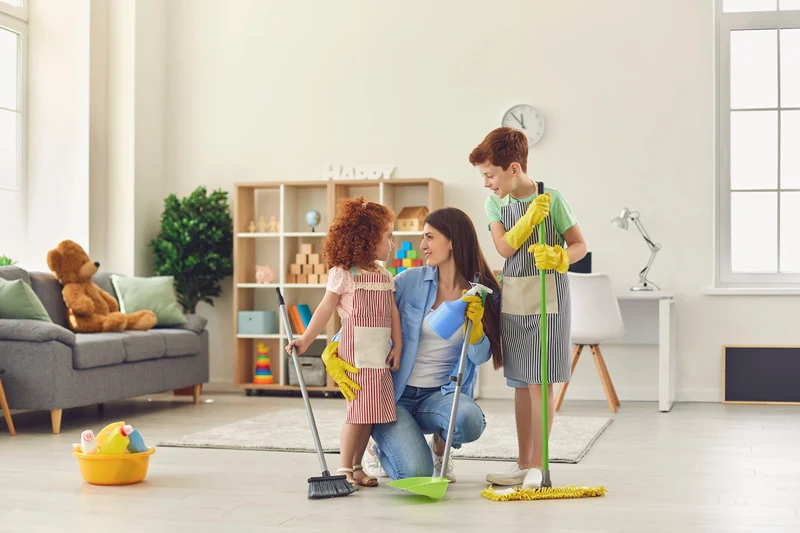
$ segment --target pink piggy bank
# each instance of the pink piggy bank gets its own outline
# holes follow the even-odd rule
[[[258,283],[267,284],[272,283],[275,279],[275,274],[272,268],[268,265],[256,265],[256,280]]]

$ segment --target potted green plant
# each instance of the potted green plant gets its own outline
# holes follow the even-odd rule
[[[0,266],[10,266],[16,264],[16,263],[17,262],[5,255],[1,256],[0,257]]]
[[[207,195],[206,187],[200,186],[187,197],[180,199],[171,193],[165,200],[160,232],[150,245],[154,252],[155,274],[161,276],[173,276],[177,298],[186,313],[195,313],[197,304],[202,301],[214,306],[213,298],[220,295],[222,279],[232,275],[233,226],[227,192],[218,189]]]

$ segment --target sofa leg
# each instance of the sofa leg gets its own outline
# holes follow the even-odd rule
[[[53,434],[59,434],[61,425],[62,413],[62,409],[58,409],[50,411],[51,417],[51,422]]]
[[[2,407],[3,414],[11,436],[15,436],[15,429],[9,407],[8,406],[2,383],[0,380],[0,407]]]
[[[202,384],[197,384],[192,387],[193,401],[196,405],[200,403],[200,397]]]

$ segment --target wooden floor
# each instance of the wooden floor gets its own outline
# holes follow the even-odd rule
[[[165,448],[157,448],[145,483],[128,487],[97,487],[83,483],[71,450],[83,428],[99,429],[104,424],[121,418],[137,426],[149,443],[274,410],[287,403],[301,405],[300,398],[248,397],[241,395],[204,396],[205,403],[193,406],[190,398],[166,395],[108,404],[101,415],[95,407],[64,411],[61,435],[51,435],[48,413],[15,414],[17,437],[9,437],[0,421],[0,532],[104,531],[118,533],[130,531],[167,532],[315,532],[450,531],[487,533],[495,531],[558,532],[716,532],[720,533],[800,531],[800,407],[725,406],[717,404],[676,404],[671,413],[658,413],[655,403],[626,403],[586,457],[577,465],[552,464],[552,483],[605,485],[610,492],[603,498],[541,502],[490,502],[480,497],[486,471],[505,465],[496,462],[456,461],[457,483],[450,486],[444,499],[433,503],[386,488],[364,489],[348,497],[317,501],[307,500],[307,477],[320,473],[314,454]],[[605,403],[564,402],[564,414],[608,414]],[[511,401],[480,401],[485,410],[513,414]],[[338,458],[333,454],[328,461],[334,469]],[[312,398],[312,402],[342,401]]]

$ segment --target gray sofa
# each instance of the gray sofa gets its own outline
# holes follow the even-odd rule
[[[67,326],[67,314],[61,293],[62,287],[51,273],[31,272],[12,266],[0,268],[0,278],[8,280],[21,279],[28,283],[44,305],[54,323],[32,320],[0,319],[0,369],[5,370],[2,380],[10,410],[50,410],[53,433],[59,433],[63,409],[96,404],[193,386],[195,404],[199,402],[200,385],[208,381],[209,375],[208,335],[205,318],[199,315],[187,315],[187,324],[167,328],[157,327],[148,331],[127,331],[119,333],[74,334]],[[97,285],[116,298],[109,274],[99,272],[93,279]]]

